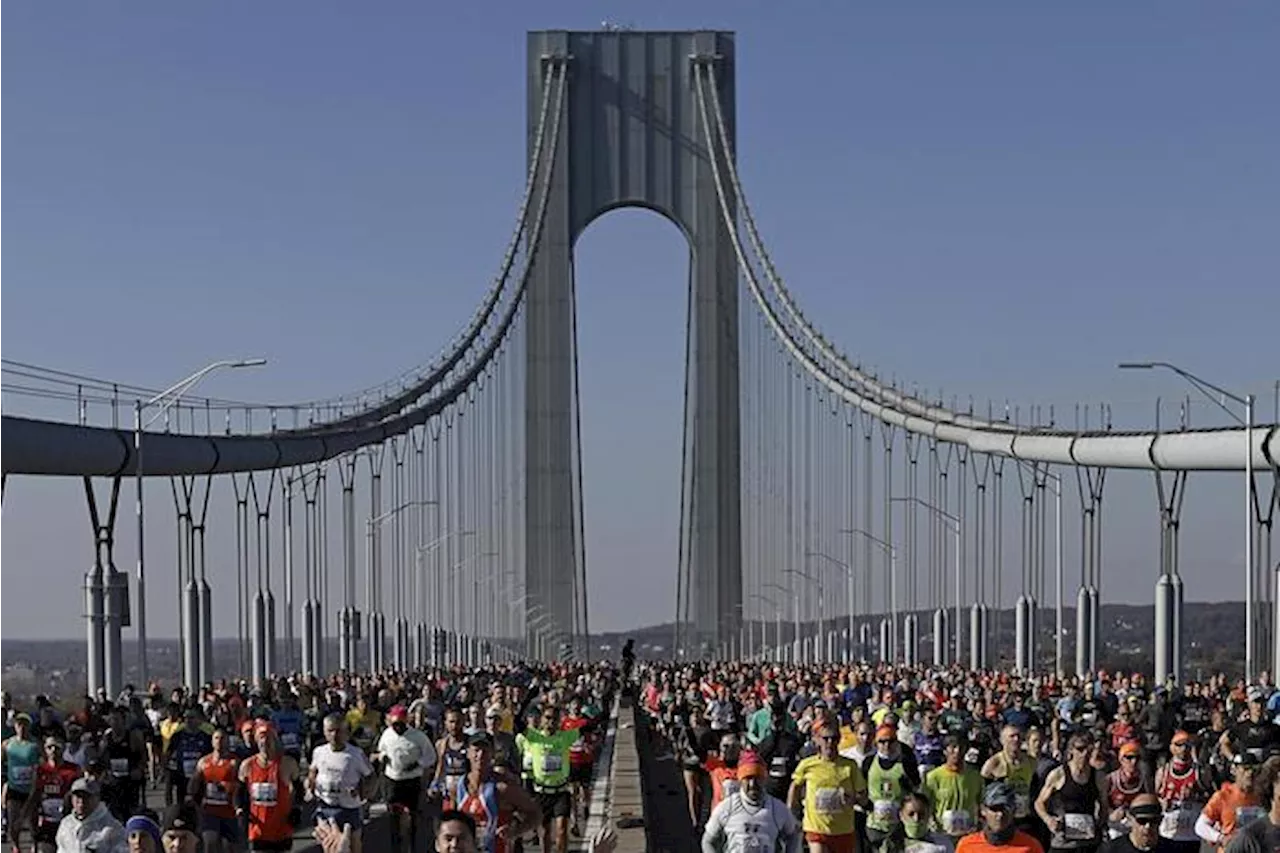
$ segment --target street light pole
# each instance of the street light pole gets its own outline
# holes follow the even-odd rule
[[[1245,680],[1251,680],[1256,672],[1254,580],[1255,571],[1253,547],[1254,526],[1253,485],[1253,419],[1255,399],[1253,394],[1237,395],[1211,383],[1174,364],[1162,361],[1126,362],[1118,365],[1119,369],[1142,370],[1164,369],[1178,375],[1244,427],[1245,445],[1245,583],[1246,605],[1245,640]],[[1243,420],[1224,403],[1228,399],[1242,405],[1244,409]]]
[[[962,655],[961,608],[961,557],[963,545],[962,538],[962,519],[918,497],[890,497],[891,502],[915,503],[936,514],[950,526],[956,539],[953,576],[954,594],[954,632],[955,660],[959,661]]]
[[[847,535],[860,535],[881,548],[890,557],[890,611],[891,625],[896,626],[898,617],[897,570],[897,548],[890,543],[867,531],[857,528],[840,529],[839,533]],[[897,634],[896,627],[888,632],[890,641],[889,658],[892,663],[897,661]],[[885,650],[881,649],[882,656]]]
[[[209,374],[222,369],[235,369],[266,365],[265,357],[236,360],[222,360],[211,363],[148,400],[135,402],[134,437],[134,452],[136,499],[137,547],[136,567],[138,664],[141,684],[146,685],[149,679],[149,670],[147,650],[147,624],[145,584],[145,541],[142,436],[143,430],[161,416]],[[144,423],[143,411],[160,404],[160,410]],[[185,642],[189,643],[193,629],[189,626]],[[179,613],[180,628],[182,619]]]
[[[818,615],[815,640],[815,660],[819,658],[825,658],[822,647],[822,637],[824,621],[824,613],[825,609],[823,600],[825,596],[824,589],[820,579],[799,569],[789,568],[784,569],[784,573],[797,575],[804,578],[817,587],[818,595]],[[797,624],[799,619],[797,602]]]
[[[848,643],[850,648],[854,640],[854,619],[852,601],[853,603],[853,571],[850,565],[825,553],[816,551],[806,551],[805,557],[817,556],[824,559],[839,567],[845,572],[847,584],[848,610]],[[820,596],[823,594],[820,587]]]

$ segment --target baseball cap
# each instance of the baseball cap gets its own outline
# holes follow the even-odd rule
[[[1136,742],[1128,741],[1121,746],[1119,751],[1120,757],[1135,757],[1139,756],[1141,751],[1139,746]]]
[[[162,832],[181,831],[188,831],[194,833],[200,833],[200,821],[194,804],[186,803],[173,805],[167,808],[163,816],[162,827]]]
[[[480,731],[471,735],[467,742],[468,746],[487,747],[493,747],[493,740],[487,732]]]
[[[1239,752],[1233,758],[1232,763],[1234,766],[1255,767],[1260,763],[1258,759],[1253,753],[1247,752]]]
[[[87,795],[96,796],[100,795],[100,787],[98,782],[82,777],[75,779],[71,787],[70,793],[75,794],[79,793]]]
[[[1008,783],[997,781],[989,784],[983,789],[982,804],[986,808],[1010,810],[1014,808],[1016,803],[1016,794],[1014,790]]]

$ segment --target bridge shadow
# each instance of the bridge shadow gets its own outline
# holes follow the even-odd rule
[[[689,815],[683,779],[679,765],[664,741],[652,728],[645,713],[641,712],[635,716],[636,743],[639,760],[644,812],[646,850],[652,853],[697,853],[700,849],[699,839]]]

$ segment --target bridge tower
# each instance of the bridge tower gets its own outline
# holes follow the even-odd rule
[[[690,655],[713,651],[738,633],[741,615],[740,456],[737,263],[717,198],[709,151],[703,141],[694,76],[694,61],[714,61],[731,149],[735,146],[734,36],[726,32],[647,32],[610,29],[599,31],[541,31],[528,34],[529,151],[532,158],[544,88],[554,79],[549,70],[558,60],[568,63],[559,140],[543,228],[527,296],[525,412],[526,581],[530,599],[552,613],[560,631],[579,637],[587,632],[577,447],[575,293],[572,256],[576,240],[595,218],[620,207],[637,206],[655,211],[675,224],[689,241],[690,267],[681,539],[681,616],[685,629],[681,644]]]

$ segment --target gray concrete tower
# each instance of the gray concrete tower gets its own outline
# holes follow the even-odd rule
[[[729,233],[723,223],[698,107],[693,57],[713,57],[731,149],[735,147],[734,35],[723,32],[651,32],[602,30],[591,32],[541,31],[528,35],[529,152],[532,157],[544,87],[550,80],[548,57],[567,57],[568,71],[553,181],[527,300],[525,449],[526,459],[526,580],[530,598],[554,614],[562,632],[582,632],[579,577],[577,452],[573,252],[577,238],[595,218],[627,205],[651,209],[675,223],[690,245],[689,345],[685,429],[684,520],[686,648],[694,656],[737,634],[741,608],[740,463],[737,266]]]

